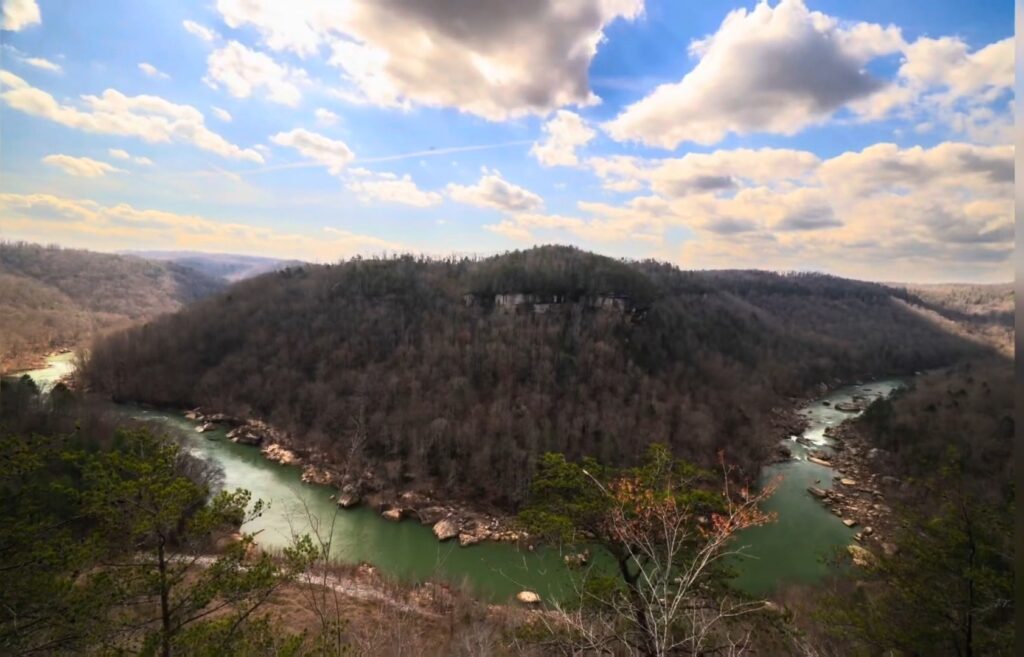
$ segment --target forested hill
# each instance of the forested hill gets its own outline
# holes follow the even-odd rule
[[[783,275],[760,272],[689,272],[654,262],[627,263],[565,247],[543,247],[482,260],[372,259],[284,270],[238,283],[225,292],[96,344],[85,374],[86,384],[117,399],[206,408],[263,419],[290,431],[303,448],[322,450],[337,463],[354,467],[367,464],[392,485],[420,484],[513,506],[521,497],[537,455],[546,451],[595,456],[609,463],[631,462],[652,441],[668,442],[679,456],[711,465],[719,448],[750,472],[770,454],[778,431],[772,429],[773,409],[828,382],[910,372],[952,362],[985,348],[950,333],[916,305],[920,300],[906,290],[812,274]]]
[[[47,351],[59,347],[70,347],[99,333],[137,320],[176,310],[186,304],[223,289],[225,284],[179,264],[151,262],[140,258],[29,244],[0,242],[0,371],[27,365]]]

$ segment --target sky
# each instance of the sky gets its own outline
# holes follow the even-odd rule
[[[169,2],[136,0],[3,0],[0,58],[0,237],[107,251],[153,249],[256,254],[321,262],[381,253],[486,254],[550,243],[567,243],[612,256],[670,261],[684,268],[749,268],[830,273],[869,280],[920,282],[1012,280],[1014,5],[1007,1],[780,0],[769,2],[650,0],[212,0]]]

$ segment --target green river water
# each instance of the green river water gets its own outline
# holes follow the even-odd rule
[[[308,532],[311,516],[322,532],[333,530],[332,554],[340,561],[350,563],[368,562],[389,576],[408,582],[438,579],[465,586],[478,596],[502,602],[524,589],[555,599],[568,590],[570,581],[559,551],[543,548],[528,553],[510,544],[489,542],[463,548],[455,542],[438,543],[430,528],[411,520],[392,522],[365,507],[341,511],[331,500],[332,488],[300,482],[300,469],[265,460],[256,448],[226,441],[223,430],[196,433],[195,424],[176,413],[120,405],[119,410],[132,417],[157,422],[182,434],[192,452],[217,464],[222,469],[226,488],[244,487],[271,506],[245,530],[257,533],[257,542],[268,547],[283,547],[295,533]],[[824,560],[837,548],[850,544],[853,532],[806,491],[808,485],[831,488],[833,470],[805,461],[807,449],[793,438],[786,442],[796,459],[765,467],[762,477],[766,481],[781,476],[779,488],[765,506],[779,516],[775,523],[746,531],[738,539],[747,556],[736,561],[736,587],[754,594],[763,594],[783,583],[816,581],[831,568]],[[854,394],[869,396],[887,395],[902,383],[895,379],[842,388],[806,406],[801,412],[810,422],[804,435],[827,452],[829,441],[822,432],[852,415],[833,409],[836,402],[850,401]],[[27,372],[44,391],[73,369],[72,354],[51,357],[46,368]],[[597,560],[596,567],[611,567]]]

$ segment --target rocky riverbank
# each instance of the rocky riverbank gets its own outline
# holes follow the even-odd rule
[[[236,443],[258,447],[268,460],[301,468],[303,482],[333,487],[338,491],[333,498],[341,508],[351,508],[363,504],[377,511],[386,519],[394,521],[413,519],[431,528],[438,540],[457,540],[461,546],[470,546],[485,541],[502,541],[519,542],[528,540],[527,534],[515,528],[511,517],[482,511],[468,504],[440,499],[428,488],[421,487],[396,491],[370,469],[354,473],[331,462],[327,455],[315,450],[304,449],[285,432],[264,422],[196,409],[186,411],[185,417],[197,424],[196,432],[204,433],[227,427],[226,437]]]
[[[891,510],[886,501],[888,496],[898,491],[904,484],[894,477],[882,474],[888,454],[884,451],[870,446],[850,421],[825,430],[825,434],[832,442],[834,453],[812,452],[808,460],[833,468],[833,488],[828,490],[812,486],[808,490],[849,527],[856,529],[855,540],[890,554],[897,548],[890,541],[896,529]]]

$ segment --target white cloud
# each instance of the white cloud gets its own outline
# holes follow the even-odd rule
[[[401,177],[389,172],[374,172],[360,168],[349,171],[355,176],[346,183],[346,187],[357,194],[363,202],[379,201],[409,205],[417,207],[427,207],[439,204],[444,199],[438,192],[420,190],[408,174]]]
[[[1013,252],[1013,148],[948,142],[929,148],[878,144],[823,160],[811,153],[786,149],[726,150],[661,159],[630,157],[588,159],[585,164],[610,183],[629,183],[655,192],[619,203],[579,202],[577,216],[513,213],[488,229],[520,241],[538,241],[537,232],[546,232],[542,239],[576,239],[614,243],[637,242],[657,245],[661,254],[667,253],[665,239],[673,227],[684,227],[693,233],[677,256],[683,266],[800,269],[814,268],[878,280],[964,277],[1004,279],[1011,275],[1010,256]]]
[[[535,210],[543,205],[543,198],[524,188],[510,183],[502,178],[500,172],[485,169],[479,181],[475,185],[469,186],[449,184],[446,189],[448,196],[457,202],[487,208],[491,208],[509,212],[522,212]]]
[[[240,98],[250,97],[256,89],[265,88],[267,98],[274,102],[294,107],[300,102],[302,95],[299,85],[308,83],[307,74],[302,70],[284,66],[279,64],[266,54],[254,51],[236,41],[230,41],[227,45],[211,53],[208,59],[208,70],[204,81],[213,88],[223,87],[233,96]]]
[[[41,16],[39,7],[36,0],[4,0],[2,4],[3,16],[1,28],[8,31],[19,31],[32,25],[41,24]]]
[[[105,162],[99,161],[86,157],[77,157],[60,154],[53,154],[43,157],[42,161],[47,164],[59,168],[69,175],[90,178],[101,177],[109,173],[123,173],[124,171]]]
[[[545,167],[559,166],[574,166],[578,164],[577,149],[591,141],[596,135],[595,131],[577,114],[567,110],[559,110],[552,119],[545,123],[543,128],[546,138],[543,143],[535,143],[530,152]]]
[[[823,162],[817,175],[829,188],[849,197],[864,197],[881,193],[928,196],[949,191],[958,187],[967,187],[975,193],[998,194],[1012,186],[1014,179],[1014,150],[1012,146],[982,146],[947,142],[928,149],[919,146],[903,149],[894,144],[878,143],[859,151],[847,152]]]
[[[182,214],[152,209],[139,209],[127,204],[105,206],[92,200],[67,198],[48,194],[26,194],[0,193],[0,213],[4,218],[5,236],[46,243],[53,234],[60,234],[64,244],[107,249],[169,248],[213,252],[246,253],[309,260],[332,261],[355,254],[408,249],[404,245],[370,236],[353,233],[338,227],[329,227],[306,233],[289,233],[268,228],[214,220],[203,216]]]
[[[253,26],[270,49],[290,51],[304,58],[329,47],[331,63],[339,69],[348,87],[340,91],[343,96],[382,106],[403,107],[414,105],[453,107],[494,121],[527,114],[543,114],[565,105],[586,105],[597,102],[588,85],[588,69],[609,24],[620,18],[631,21],[642,13],[642,0],[531,0],[527,2],[482,3],[477,0],[426,3],[419,0],[354,0],[346,4],[327,0],[297,0],[285,3],[268,0],[218,0],[217,7],[228,27]]]
[[[619,192],[636,191],[646,186],[661,195],[670,198],[702,193],[729,194],[744,186],[755,184],[789,187],[810,176],[819,164],[818,158],[810,152],[788,149],[748,149],[717,150],[711,153],[691,153],[679,158],[647,159],[631,156],[594,157],[586,160],[585,165],[601,178],[606,189]]]
[[[184,20],[182,24],[185,30],[205,42],[210,43],[216,40],[219,36],[216,32],[192,20]]]
[[[22,60],[29,65],[44,70],[58,73],[62,72],[62,67],[56,63],[41,57],[27,57]]]
[[[808,11],[801,0],[782,0],[774,8],[761,1],[751,12],[741,8],[730,13],[715,34],[691,44],[690,52],[700,60],[680,82],[660,85],[648,96],[630,106],[604,126],[612,137],[621,141],[632,140],[671,149],[683,142],[714,144],[730,133],[770,132],[791,135],[809,125],[822,122],[847,103],[871,95],[885,86],[863,70],[867,59],[892,52],[903,43],[897,30],[869,24],[842,25],[822,13]]]
[[[240,148],[207,128],[202,113],[190,106],[176,104],[157,96],[145,95],[129,97],[113,89],[106,89],[100,96],[87,95],[81,96],[85,109],[60,104],[48,93],[30,85],[22,79],[0,69],[0,83],[5,89],[0,95],[0,100],[10,107],[27,114],[44,118],[69,127],[87,132],[137,137],[151,143],[177,141],[191,144],[224,157],[262,162],[262,157],[254,150]]]
[[[314,113],[317,123],[322,126],[330,126],[334,125],[338,122],[340,117],[335,113],[324,108],[317,108]]]
[[[138,67],[146,76],[162,79],[170,79],[169,75],[161,71],[153,65],[146,62],[138,63]]]
[[[219,107],[213,106],[211,110],[215,117],[224,122],[231,122],[233,119],[232,115],[226,110]]]
[[[923,37],[906,46],[895,84],[879,93],[852,104],[850,108],[865,120],[879,120],[893,116],[931,126],[941,124],[976,141],[1006,143],[1012,142],[1012,112],[993,104],[1013,94],[1015,62],[1014,38],[1007,38],[971,52],[967,44],[957,37],[928,38]]]
[[[146,157],[138,156],[134,156],[122,149],[109,148],[107,152],[112,158],[129,161],[129,160],[139,164],[148,166],[153,164],[152,160]]]
[[[304,156],[328,168],[329,172],[334,175],[338,175],[355,157],[350,148],[343,142],[300,128],[285,132],[278,133],[271,137],[271,141],[277,145],[290,147],[295,149]]]

